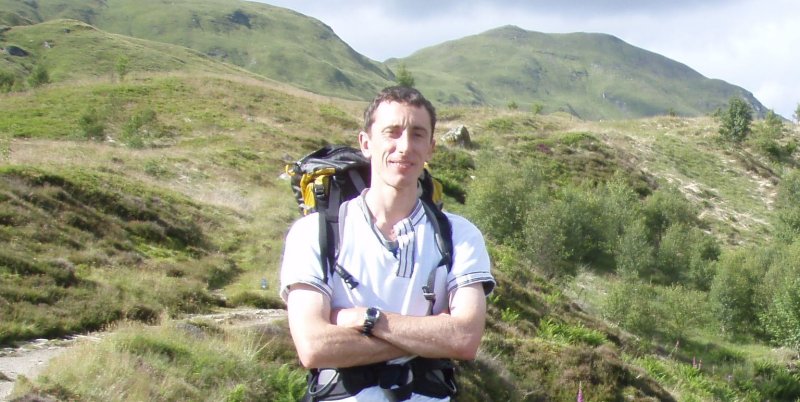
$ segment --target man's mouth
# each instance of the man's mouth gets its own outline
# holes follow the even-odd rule
[[[391,160],[390,159],[389,164],[400,168],[409,168],[413,166],[413,163],[409,161],[403,160]]]

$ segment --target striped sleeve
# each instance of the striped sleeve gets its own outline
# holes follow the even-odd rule
[[[453,266],[451,271],[448,275],[447,291],[452,295],[453,291],[460,287],[467,286],[476,283],[482,283],[487,297],[493,290],[496,283],[491,273],[491,264],[482,234],[476,226],[464,218],[453,214],[447,213],[453,228]]]
[[[319,235],[319,215],[311,214],[300,219],[293,224],[286,237],[280,272],[280,289],[279,294],[285,303],[288,299],[288,294],[291,286],[297,284],[307,284],[317,289],[331,299],[332,291],[330,287],[323,279],[322,268],[320,264]]]

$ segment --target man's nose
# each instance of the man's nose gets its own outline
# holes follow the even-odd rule
[[[408,130],[404,130],[401,134],[397,139],[396,143],[396,147],[397,151],[402,152],[406,152],[410,146],[410,142],[411,134]]]

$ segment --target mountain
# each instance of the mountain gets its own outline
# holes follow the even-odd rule
[[[417,86],[438,102],[446,104],[505,106],[512,103],[525,108],[541,105],[544,112],[563,111],[585,119],[631,118],[667,114],[698,116],[708,114],[725,105],[733,95],[746,99],[760,117],[767,111],[750,92],[720,80],[708,79],[685,65],[627,43],[610,35],[589,33],[549,34],[527,31],[514,26],[508,26],[423,49],[405,58],[378,63],[356,52],[322,22],[287,9],[254,2],[215,0],[174,0],[165,8],[164,1],[80,0],[65,1],[0,0],[0,23],[8,25],[32,24],[56,18],[78,19],[108,32],[184,46],[264,76],[320,94],[367,101],[377,90],[394,82],[394,71],[403,63],[415,78]]]
[[[766,110],[752,94],[743,89],[719,80],[708,79],[685,65],[628,44],[614,36],[588,33],[550,34],[527,31],[514,26],[505,26],[487,32],[423,49],[406,58],[388,60],[386,64],[393,68],[403,64],[414,76],[418,87],[441,103],[504,106],[513,101],[523,107],[535,104],[544,105],[544,111],[564,111],[585,119],[622,118],[659,115],[671,113],[687,116],[704,115],[724,106],[732,96],[744,97],[761,116]]]
[[[175,0],[168,3],[158,0],[125,1],[121,0],[74,0],[68,1],[0,0],[0,24],[12,25],[31,24],[58,18],[77,19],[109,32],[183,46],[270,78],[323,94],[352,99],[365,99],[389,84],[394,75],[386,67],[356,52],[323,23],[290,10],[253,2],[218,0]]]

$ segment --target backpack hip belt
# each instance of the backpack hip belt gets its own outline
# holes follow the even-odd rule
[[[408,400],[413,393],[434,398],[454,397],[457,392],[454,376],[455,367],[450,359],[430,359],[418,357],[403,364],[395,364],[379,363],[356,367],[337,369],[317,369],[311,370],[307,378],[308,384],[307,392],[303,401],[337,400],[347,398],[355,395],[367,388],[377,386],[389,390],[397,401]]]

